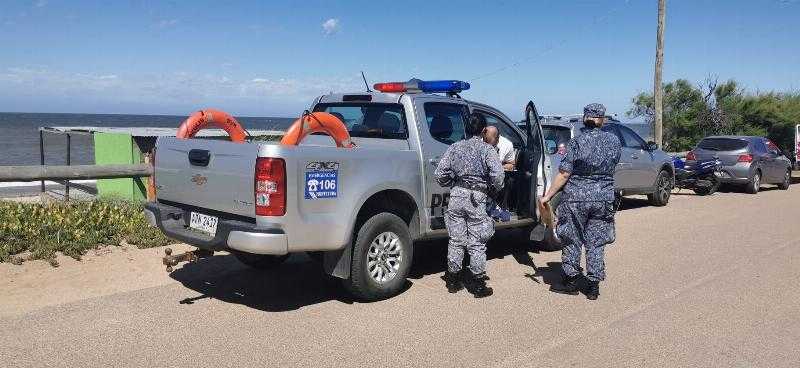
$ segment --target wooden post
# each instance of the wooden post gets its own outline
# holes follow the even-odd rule
[[[43,167],[45,163],[44,148],[44,144],[43,139],[44,133],[42,129],[40,128],[39,132],[40,154],[40,163]],[[41,194],[45,193],[45,183],[43,179],[41,182]]]
[[[71,137],[69,133],[67,133],[66,136],[66,150],[67,148],[66,157],[66,164],[67,166],[71,166]],[[65,200],[69,202],[69,198],[70,184],[69,180],[65,180]]]
[[[663,98],[662,79],[663,57],[663,38],[665,18],[665,4],[666,0],[658,0],[658,17],[657,34],[656,57],[654,83],[654,132],[654,138],[659,147],[663,147]]]

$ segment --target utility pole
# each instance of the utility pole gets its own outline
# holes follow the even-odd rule
[[[654,122],[654,138],[659,147],[663,147],[663,98],[662,79],[663,57],[663,38],[665,18],[665,4],[666,0],[658,0],[658,17],[657,34],[656,57],[654,79],[654,107],[655,111]]]

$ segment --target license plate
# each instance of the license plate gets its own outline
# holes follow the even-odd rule
[[[205,215],[200,213],[192,212],[190,216],[190,228],[195,229],[213,236],[216,234],[218,223],[218,218],[214,216]]]

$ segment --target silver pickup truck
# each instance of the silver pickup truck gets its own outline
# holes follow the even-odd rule
[[[401,290],[409,273],[415,240],[448,237],[442,216],[448,204],[449,190],[438,185],[434,177],[434,168],[448,146],[464,137],[464,126],[470,112],[482,114],[516,147],[517,167],[507,175],[511,193],[501,205],[513,213],[511,221],[495,223],[497,228],[525,227],[531,230],[531,239],[544,248],[558,248],[557,244],[538,221],[536,199],[545,189],[549,167],[535,106],[529,102],[526,113],[531,124],[520,129],[504,114],[490,106],[462,99],[457,93],[469,85],[460,81],[458,89],[420,88],[421,81],[413,80],[390,88],[391,92],[371,92],[323,95],[314,101],[310,110],[327,112],[341,118],[355,143],[355,148],[336,148],[328,135],[310,135],[298,146],[281,145],[276,142],[256,141],[237,143],[222,140],[159,138],[156,144],[155,173],[157,200],[146,205],[145,214],[152,225],[157,226],[168,236],[207,251],[229,251],[244,263],[255,268],[274,268],[292,253],[307,252],[321,261],[326,272],[343,280],[345,287],[355,296],[364,300],[375,300],[393,296]]]

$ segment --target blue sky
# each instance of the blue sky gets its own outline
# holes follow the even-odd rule
[[[299,2],[255,1],[222,2],[216,1],[4,1],[0,18],[0,111],[183,114],[205,107],[218,107],[240,116],[295,116],[317,95],[331,91],[357,91],[363,89],[359,71],[364,70],[370,83],[410,79],[463,79],[473,85],[463,96],[496,106],[514,118],[521,117],[524,104],[532,98],[544,113],[573,113],[589,102],[605,102],[610,112],[625,113],[634,94],[652,88],[657,0],[557,1],[308,1]],[[668,0],[664,76],[665,81],[681,78],[699,82],[710,76],[737,80],[750,90],[797,91],[800,86],[800,0],[698,1]]]

